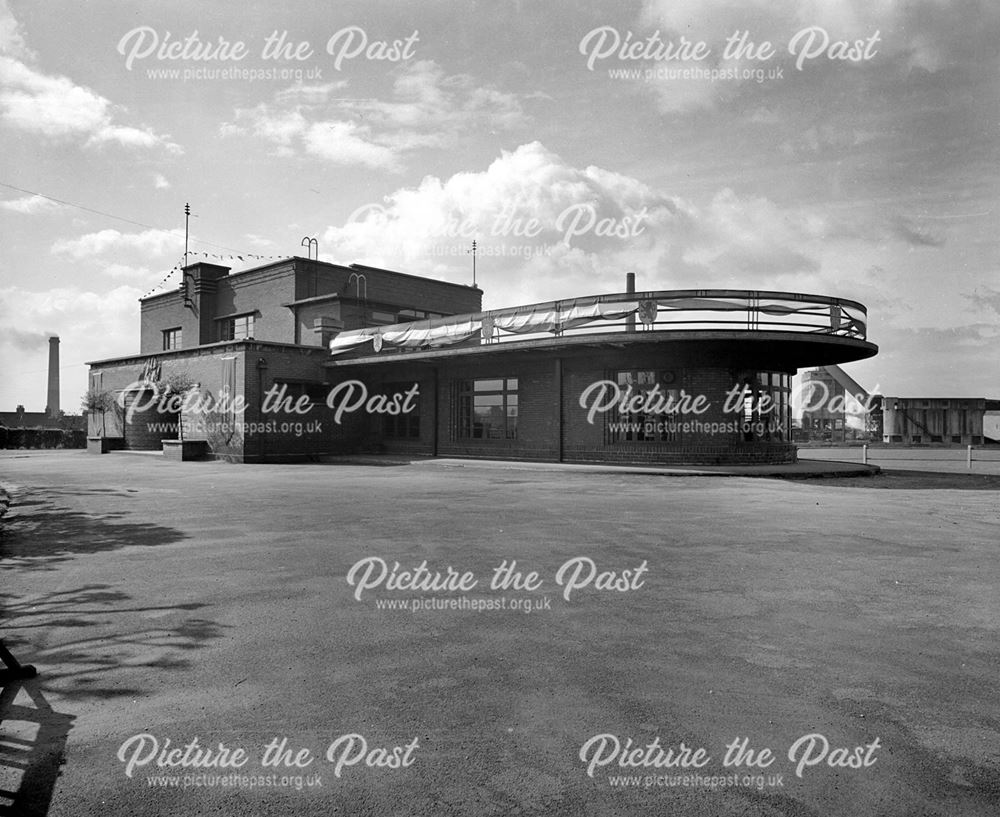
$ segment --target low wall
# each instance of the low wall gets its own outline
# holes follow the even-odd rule
[[[12,428],[0,427],[0,448],[9,449],[31,448],[38,449],[74,448],[82,449],[86,447],[87,441],[86,431],[48,428]]]

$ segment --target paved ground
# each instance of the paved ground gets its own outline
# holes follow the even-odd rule
[[[4,689],[7,719],[0,727],[0,788],[15,794],[13,814],[88,815],[767,815],[995,815],[1000,807],[1000,707],[995,690],[1000,662],[1000,477],[898,474],[818,480],[712,479],[556,469],[511,469],[470,464],[249,466],[167,462],[154,457],[20,452],[0,456],[0,478],[14,493],[0,546],[1,627],[14,652],[40,669],[38,680]],[[358,601],[346,579],[354,563],[375,556],[404,566],[475,573],[480,584],[468,592],[365,590]],[[247,750],[240,774],[259,783],[302,774],[303,788],[194,786],[230,769],[157,766],[153,754],[177,763],[195,736],[203,747]],[[701,770],[619,766],[609,737],[581,760],[581,747],[600,734],[642,747],[658,738],[663,748],[704,748],[710,759]],[[564,599],[555,574],[566,561],[585,556],[635,590],[580,588]],[[529,598],[550,610],[379,610],[378,602],[461,597],[495,603]],[[739,736],[777,756],[757,785],[742,785],[746,769],[724,768],[725,746]],[[302,771],[262,767],[262,749],[282,736],[316,758]],[[512,559],[545,582],[535,591],[490,590],[491,568]],[[786,753],[801,736],[822,733],[832,750],[799,777]],[[328,747],[351,732],[365,736],[369,762],[405,761],[401,769],[356,763],[335,776],[336,760],[360,758],[361,745]],[[178,787],[149,785],[149,775],[177,775]],[[863,768],[832,768],[828,759],[875,763]],[[645,749],[625,755],[635,763],[657,759]],[[617,775],[635,775],[639,785],[613,786]],[[119,754],[136,761],[131,779]],[[678,786],[673,775],[701,775]]]

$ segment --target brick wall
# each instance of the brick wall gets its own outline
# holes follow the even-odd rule
[[[213,410],[213,404],[217,405],[222,383],[224,357],[235,357],[236,395],[243,392],[245,377],[245,356],[240,344],[228,344],[208,349],[197,349],[157,355],[160,362],[162,379],[181,374],[200,385],[187,402],[188,409],[182,413],[185,438],[207,440],[211,454],[217,458],[241,460],[243,451],[243,436],[238,426],[244,419],[240,413],[230,417]],[[158,402],[141,411],[134,411],[130,421],[119,408],[106,413],[103,437],[124,437],[126,449],[151,450],[160,448],[160,439],[177,439],[177,431],[156,431],[155,425],[177,422],[177,414],[172,411],[161,412]],[[142,375],[144,359],[136,358],[92,367],[90,378],[92,387],[111,392],[117,401],[130,386],[139,382]],[[90,415],[88,434],[101,435],[100,415]],[[140,398],[140,405],[152,403],[146,390]],[[136,398],[126,396],[126,405]],[[172,409],[168,403],[161,408]]]
[[[580,404],[581,395],[595,382],[614,379],[618,370],[668,371],[674,376],[669,386],[692,396],[704,394],[709,402],[702,414],[680,417],[706,424],[738,424],[741,420],[740,411],[724,412],[727,392],[735,386],[744,372],[722,367],[693,366],[655,349],[570,354],[558,360],[548,353],[471,359],[452,358],[434,361],[438,385],[433,391],[437,402],[436,453],[443,456],[552,460],[587,462],[650,463],[776,463],[796,461],[795,447],[783,441],[745,440],[741,430],[688,430],[672,442],[615,440],[608,432],[606,421],[618,418],[610,413],[597,415],[592,423],[588,422],[588,408]],[[456,439],[455,384],[462,380],[505,378],[518,377],[519,412],[517,440]],[[330,374],[345,378],[401,380],[422,370],[403,360],[388,361],[375,367],[333,369]],[[384,450],[434,453],[434,429],[426,427],[431,409],[424,403],[419,443],[385,440],[375,425],[370,430]]]
[[[333,427],[332,414],[323,401],[329,388],[325,382],[327,375],[321,364],[328,357],[324,349],[276,348],[267,344],[247,343],[245,368],[248,424],[243,453],[245,461],[251,462],[305,459],[336,450],[342,432]],[[311,385],[315,393],[305,414],[294,411],[298,395],[293,384],[284,393],[287,399],[279,405],[287,410],[262,412],[264,400],[269,390],[278,395],[282,383]],[[272,399],[272,407],[278,404]]]
[[[468,286],[464,286],[373,268],[359,267],[349,272],[358,272],[366,276],[368,301],[452,314],[481,311],[482,290]],[[355,294],[355,288],[353,284],[343,290],[345,295]]]
[[[189,348],[197,345],[199,333],[198,320],[191,310],[184,307],[182,294],[176,291],[147,299],[140,304],[140,354],[150,354],[163,351],[163,330],[179,327],[183,330],[182,348]]]
[[[555,360],[541,356],[513,361],[492,360],[488,361],[453,363],[441,367],[437,391],[440,408],[438,415],[438,454],[442,456],[476,456],[490,458],[508,458],[550,460],[558,458],[558,404],[555,376]],[[461,439],[456,437],[455,384],[464,380],[506,378],[517,377],[518,412],[517,438],[499,440]]]
[[[292,311],[281,304],[293,302],[295,293],[295,272],[293,264],[286,263],[281,265],[245,275],[233,276],[220,282],[216,302],[215,316],[238,314],[255,313],[253,337],[258,340],[290,344],[295,342],[295,325]],[[216,320],[214,324],[212,340],[219,340],[221,322]]]
[[[315,318],[331,318],[337,320],[342,320],[342,306],[339,300],[306,305],[297,308],[297,317],[298,325],[297,330],[299,344],[313,346],[323,346],[321,334],[313,331]]]
[[[353,268],[296,258],[237,274],[227,274],[228,268],[206,263],[193,264],[186,269],[192,278],[188,291],[194,303],[193,308],[185,306],[180,290],[146,299],[141,305],[140,352],[146,354],[162,351],[163,330],[180,327],[183,333],[183,348],[221,341],[219,316],[255,313],[254,339],[277,343],[318,345],[319,339],[310,331],[297,331],[295,313],[284,305],[300,299],[325,295],[337,295],[353,300],[359,292],[366,297],[367,309],[409,308],[451,314],[473,312],[481,310],[482,290],[375,268]],[[330,315],[330,308],[339,309],[341,305],[335,303],[322,307],[307,307],[310,313],[300,318],[300,323],[317,315]],[[350,279],[353,274],[363,275],[365,280],[360,289]],[[350,323],[359,310],[345,309],[344,319]],[[349,328],[362,325],[362,318],[356,317]]]

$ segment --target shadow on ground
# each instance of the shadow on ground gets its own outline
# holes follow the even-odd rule
[[[79,554],[102,552],[129,546],[154,546],[176,543],[188,537],[179,530],[161,525],[120,521],[127,515],[123,512],[93,514],[62,507],[59,499],[63,497],[81,497],[98,492],[108,495],[103,489],[35,489],[27,496],[19,492],[14,497],[8,514],[0,527],[0,570],[23,569],[52,570],[59,564]],[[126,491],[112,491],[115,495],[131,498],[134,493]]]
[[[37,598],[16,599],[8,594],[0,594],[4,628],[19,635],[6,637],[10,644],[18,646],[45,676],[47,682],[58,687],[60,697],[73,699],[135,696],[145,691],[118,683],[123,670],[145,667],[161,670],[184,670],[192,667],[190,653],[222,636],[226,626],[205,618],[184,616],[208,606],[198,603],[156,606],[135,604],[131,596],[108,585],[87,585],[74,590],[56,591]],[[74,630],[80,633],[80,638],[50,638],[53,629],[65,637]],[[147,623],[151,616],[164,623]],[[36,639],[31,631],[40,633]]]
[[[0,816],[43,817],[49,810],[54,788],[65,759],[65,748],[75,715],[54,710],[45,697],[54,695],[61,710],[74,701],[137,697],[147,693],[133,679],[150,676],[146,667],[164,672],[189,669],[194,665],[193,653],[224,634],[225,626],[199,614],[209,605],[197,602],[161,605],[142,601],[110,584],[90,583],[74,588],[17,594],[0,591],[0,628],[10,649],[21,662],[36,665],[40,676],[31,680],[0,677]],[[182,541],[187,535],[168,526],[124,522],[125,512],[89,513],[62,505],[95,494],[132,498],[133,490],[54,488],[15,493],[9,512],[0,525],[0,575],[52,570],[64,562],[125,547],[165,545]]]
[[[60,770],[65,761],[65,747],[75,719],[72,715],[55,711],[47,701],[37,679],[0,680],[0,814],[12,817],[44,817],[48,812]]]
[[[0,679],[0,816],[45,817],[64,758],[66,743],[75,715],[54,711],[43,694],[41,683],[61,700],[61,708],[74,701],[138,697],[149,691],[127,681],[140,675],[143,667],[164,671],[190,669],[194,664],[192,653],[223,634],[225,626],[202,617],[185,617],[207,605],[197,603],[162,606],[136,604],[132,597],[107,585],[86,585],[74,590],[56,591],[37,597],[19,599],[0,593],[4,627],[20,634],[4,639],[22,662],[37,665],[39,678],[27,680]],[[160,625],[146,622],[148,615],[174,617],[174,623]],[[67,637],[78,631],[80,638]]]

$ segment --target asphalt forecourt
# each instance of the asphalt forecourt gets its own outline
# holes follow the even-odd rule
[[[0,483],[11,495],[0,544],[0,635],[17,660],[38,668],[36,679],[4,679],[0,731],[0,764],[0,812],[52,815],[638,815],[994,815],[1000,801],[1000,709],[994,687],[1000,659],[999,485],[965,474],[851,476],[804,480],[671,478],[610,470],[361,464],[253,465],[166,461],[161,457],[25,451],[0,454]]]

